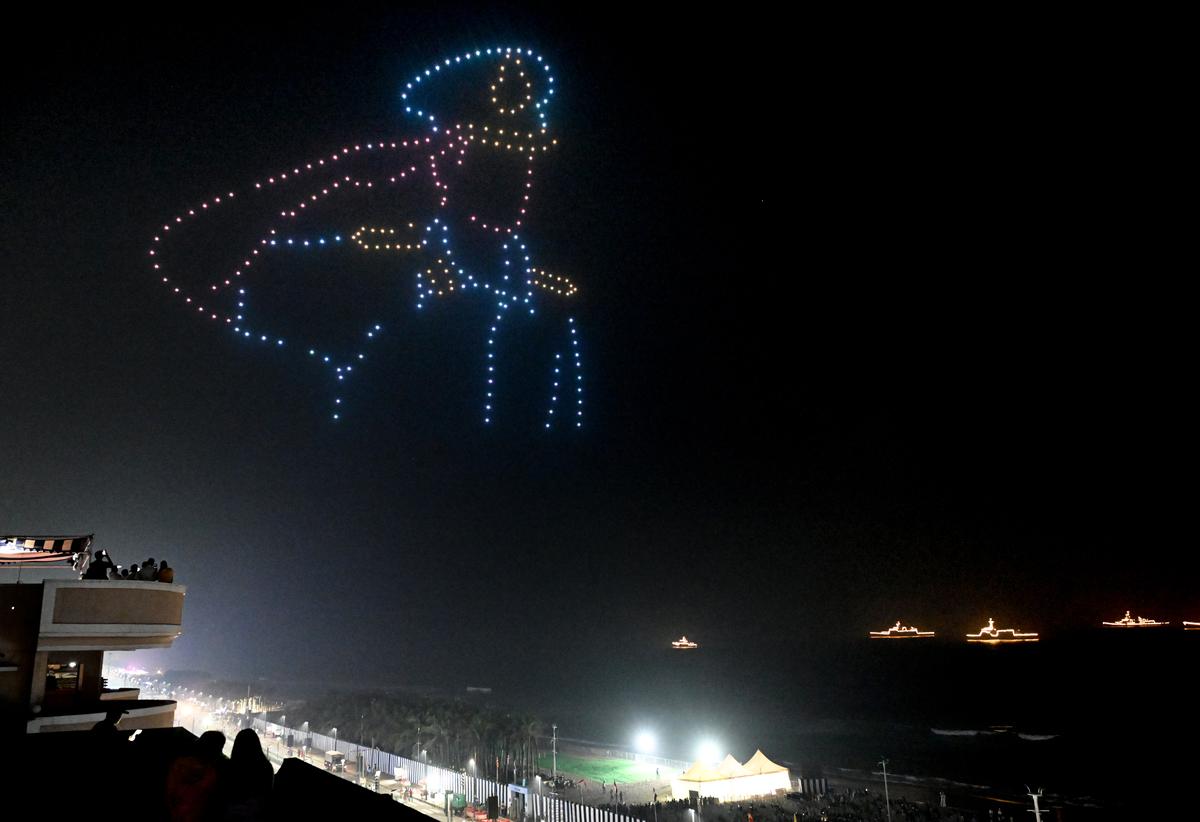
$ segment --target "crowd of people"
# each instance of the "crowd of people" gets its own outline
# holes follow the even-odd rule
[[[802,797],[796,794],[769,802],[720,802],[713,798],[702,798],[698,815],[700,822],[800,822],[804,820],[826,822],[837,820],[885,820],[889,818],[889,806],[883,795],[863,791],[835,791],[816,797]],[[895,822],[1003,822],[1002,818],[988,813],[981,816],[960,810],[940,807],[935,804],[914,802],[900,798],[891,798],[890,803],[890,819]],[[603,809],[652,822],[697,822],[697,817],[688,812],[692,807],[688,800],[673,799],[654,803],[601,805]]]
[[[152,557],[145,560],[140,564],[135,563],[127,567],[118,565],[113,562],[106,549],[99,549],[93,558],[90,548],[73,555],[73,567],[80,575],[80,579],[101,580],[105,579],[114,580],[155,581],[166,583],[174,583],[174,569],[170,567],[165,559],[158,563]]]

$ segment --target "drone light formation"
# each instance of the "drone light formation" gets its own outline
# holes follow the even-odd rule
[[[526,235],[536,160],[556,144],[546,117],[555,82],[548,63],[530,49],[491,46],[448,57],[415,74],[399,94],[405,113],[421,123],[422,133],[397,140],[372,139],[346,146],[254,181],[245,191],[227,191],[164,219],[147,252],[156,279],[186,309],[212,325],[225,327],[241,340],[296,352],[317,365],[334,384],[332,420],[343,416],[342,385],[360,374],[370,346],[387,330],[381,317],[349,330],[344,346],[318,345],[292,338],[255,314],[252,299],[256,269],[267,260],[295,253],[339,255],[381,255],[411,267],[415,309],[464,293],[488,300],[493,308],[484,337],[482,419],[486,425],[496,420],[501,331],[539,312],[543,299],[563,306],[578,294],[578,285],[568,277],[538,266]],[[168,241],[231,203],[272,221],[247,249],[230,248],[228,268],[206,274],[198,285],[168,267]],[[578,325],[569,310],[564,310],[559,341],[546,355],[549,381],[544,428],[564,423],[579,428],[583,425],[583,367]],[[467,87],[456,101],[486,95],[491,107],[485,116],[466,120],[417,101],[423,92],[464,66],[482,64],[493,69],[486,89]],[[486,153],[502,159],[518,172],[504,210],[485,213],[462,201],[493,175],[471,176],[472,158]],[[351,222],[346,212],[369,197],[417,190],[421,185],[429,192],[413,214],[390,208],[369,223]],[[304,219],[314,214],[333,224],[316,231],[306,229]],[[368,157],[382,164],[384,172],[361,173]],[[464,252],[466,242],[487,248],[482,259]]]

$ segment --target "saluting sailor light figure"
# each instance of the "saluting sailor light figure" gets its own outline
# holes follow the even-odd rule
[[[491,309],[483,336],[482,420],[489,425],[497,418],[502,337],[535,318],[558,325],[557,342],[534,367],[545,368],[547,395],[541,426],[583,426],[583,383],[579,331],[569,308],[577,289],[568,277],[538,265],[528,233],[536,166],[556,144],[547,115],[554,93],[554,76],[543,58],[529,49],[491,46],[452,56],[412,76],[401,91],[403,111],[422,125],[417,134],[395,140],[374,139],[348,145],[254,182],[247,191],[222,194],[165,220],[148,253],[156,277],[188,308],[213,324],[228,326],[240,339],[296,352],[326,369],[338,389],[361,374],[369,344],[386,330],[382,320],[352,328],[352,339],[340,346],[291,339],[268,329],[252,301],[255,277],[271,261],[299,251],[341,255],[337,261],[353,276],[345,255],[383,255],[414,272],[416,309],[461,294],[487,300]],[[235,203],[246,210],[261,202],[270,218],[249,249],[215,278],[195,287],[170,268],[170,243],[193,223]],[[342,397],[334,397],[333,419],[342,418]]]
[[[432,156],[441,213],[433,222],[432,236],[441,235],[442,248],[431,242],[425,255],[431,264],[418,274],[418,305],[465,289],[491,294],[496,311],[489,321],[485,349],[484,422],[491,422],[495,412],[501,337],[544,307],[559,314],[575,295],[576,287],[568,277],[542,269],[534,257],[529,232],[530,207],[535,183],[535,168],[556,143],[548,122],[548,109],[554,93],[554,79],[548,64],[531,50],[507,49],[476,53],[473,59],[485,59],[486,72],[472,76],[473,92],[451,98],[454,119],[428,110],[434,103],[421,104],[423,92],[451,79],[418,74],[402,93],[406,113],[426,120],[443,141],[443,150]],[[582,426],[582,367],[577,325],[569,312],[558,318],[562,328],[559,343],[549,355],[549,396],[543,425],[548,429],[558,422]]]

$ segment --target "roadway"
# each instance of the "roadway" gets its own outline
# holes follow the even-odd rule
[[[381,774],[378,790],[379,794],[392,794],[392,798],[421,813],[434,819],[445,820],[445,814],[442,806],[414,798],[401,798],[393,792],[400,789],[398,782]],[[260,740],[273,769],[277,771],[287,756],[287,745],[281,738],[270,739],[260,734]],[[374,790],[374,778],[369,775],[364,780],[359,779],[354,762],[347,760],[344,772],[333,771],[335,775],[352,782],[367,790]],[[299,748],[293,757],[317,766],[324,767],[324,751],[312,747],[306,754]],[[232,743],[229,739],[226,746],[226,755],[230,755]]]

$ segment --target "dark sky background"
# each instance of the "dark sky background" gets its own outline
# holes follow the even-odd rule
[[[440,653],[491,656],[506,648],[647,647],[687,634],[710,646],[862,635],[898,618],[957,634],[987,619],[1053,633],[1134,611],[1172,619],[1200,619],[1195,593],[1193,336],[1184,260],[1169,255],[1181,117],[1157,67],[1072,24],[1042,20],[776,19],[763,15],[655,17],[603,7],[577,18],[546,9],[448,10],[441,5],[341,7],[260,16],[199,6],[174,18],[111,15],[37,21],[8,33],[0,139],[0,532],[94,533],[119,562],[167,557],[188,589],[185,634],[161,660],[172,667],[266,674],[311,664],[374,676],[417,669]],[[344,424],[330,424],[327,386],[297,361],[243,346],[181,311],[154,282],[143,256],[157,225],[183,207],[356,140],[418,132],[398,106],[402,80],[442,56],[489,43],[534,46],[555,65],[560,89],[552,111],[560,146],[540,166],[530,228],[541,258],[577,281],[587,369],[588,423],[581,433],[540,431],[541,394],[488,430],[478,423],[479,323],[454,304],[426,317],[401,307]]]

